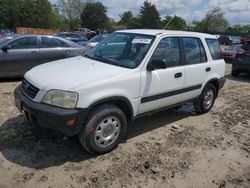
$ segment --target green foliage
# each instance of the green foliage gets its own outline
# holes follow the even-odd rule
[[[158,12],[155,5],[150,2],[146,0],[146,2],[145,0],[142,7],[141,7],[139,16],[140,22],[142,28],[152,29],[156,29],[160,28],[161,24],[161,20]]]
[[[0,27],[7,28],[25,27],[46,28],[53,28],[58,24],[54,23],[60,21],[59,14],[54,8],[48,0],[0,0]],[[54,18],[57,17],[57,19]]]
[[[226,30],[229,26],[228,22],[224,17],[224,13],[223,13],[221,8],[217,7],[213,7],[215,8],[211,8],[206,14],[205,18],[200,21],[194,21],[193,24],[193,30],[203,32],[209,32],[213,33],[218,32],[225,32]]]
[[[109,21],[109,19],[106,13],[107,11],[106,7],[101,3],[99,2],[89,2],[91,3],[87,3],[82,11],[81,16],[81,21],[82,27],[86,27],[92,30],[103,29],[108,29]]]
[[[120,25],[126,26],[128,29],[131,22],[132,18],[133,20],[133,15],[131,11],[126,11],[121,15],[120,16],[120,21],[117,23]]]
[[[187,24],[185,20],[181,17],[177,16],[174,16],[174,18],[171,16],[166,16],[162,21],[162,28],[164,28],[168,23],[168,27],[167,25],[166,29],[173,30],[186,30],[187,28]],[[170,21],[171,19],[171,23]]]
[[[132,12],[130,11],[126,11],[128,12],[124,12],[121,16],[120,14],[120,22],[119,20],[118,24],[124,26],[129,29],[141,28],[141,21],[139,17],[133,16]]]
[[[86,3],[86,1],[82,0],[59,0],[58,2],[58,6],[60,10],[62,18],[63,18],[64,22],[68,27],[67,29],[72,30],[73,30],[78,27],[79,27],[81,23],[81,18],[80,20],[81,13]]]
[[[231,26],[227,28],[227,32],[234,33],[250,33],[250,24],[246,25],[243,25],[237,24],[232,26]]]

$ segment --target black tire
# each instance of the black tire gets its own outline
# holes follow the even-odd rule
[[[79,134],[79,140],[82,146],[89,152],[93,154],[103,154],[109,152],[118,146],[118,145],[125,134],[126,133],[127,125],[127,120],[125,115],[121,109],[116,106],[107,104],[103,104],[93,109],[90,113],[85,124],[83,125],[82,129]],[[110,132],[114,131],[115,132],[106,137],[102,135],[106,134],[105,131]],[[104,141],[100,143],[97,143],[104,139],[109,138],[110,135],[113,135],[113,141],[111,138]],[[101,128],[103,123],[104,124],[105,128]],[[99,135],[101,135],[99,138],[102,140],[98,140],[98,136]],[[113,123],[108,123],[110,120]],[[103,145],[108,144],[110,145],[105,146]],[[117,121],[117,125],[113,125],[116,123]],[[99,129],[101,130],[96,130]]]
[[[231,75],[234,77],[240,76],[238,75],[240,74],[239,71],[237,69],[233,69],[232,67]]]
[[[217,95],[217,91],[216,87],[212,84],[211,83],[207,83],[202,92],[199,98],[194,102],[194,106],[197,113],[202,114],[209,112],[213,106],[215,99]],[[212,96],[213,95],[210,103],[207,103],[205,98],[210,92]]]

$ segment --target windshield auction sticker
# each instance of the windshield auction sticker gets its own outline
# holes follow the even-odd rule
[[[132,43],[136,44],[135,43],[145,44],[149,44],[151,41],[151,39],[148,39],[144,38],[146,39],[140,38],[136,39],[133,39]]]

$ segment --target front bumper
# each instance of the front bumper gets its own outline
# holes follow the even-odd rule
[[[19,86],[15,89],[14,94],[16,107],[22,112],[24,113],[27,119],[35,124],[51,129],[59,131],[69,136],[77,135],[79,132],[83,123],[87,113],[87,109],[68,109],[57,107],[51,106],[46,104],[34,102],[31,100],[25,95],[23,93],[20,86]],[[68,121],[72,120],[70,121],[75,121],[76,122],[72,125],[68,125]]]

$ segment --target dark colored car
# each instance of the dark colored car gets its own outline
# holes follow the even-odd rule
[[[242,51],[241,46],[242,48],[242,44],[233,44],[223,50],[222,53],[224,59],[226,63],[233,63],[231,62],[235,60],[235,57],[237,53],[241,53]]]
[[[229,36],[223,35],[221,35],[218,39],[220,44],[227,45],[228,45],[232,44],[232,40]]]
[[[40,64],[56,60],[67,58],[84,54],[87,50],[87,48],[81,46],[73,42],[57,37],[53,36],[39,35],[10,35],[0,39],[0,77],[12,77],[23,76],[25,72],[31,69],[31,68]]]
[[[237,76],[241,73],[250,73],[250,42],[247,42],[246,45],[243,46],[243,50],[245,50],[241,53],[238,53],[236,56],[236,58],[232,65],[232,76]]]
[[[78,43],[79,42],[88,41],[88,38],[82,35],[76,34],[77,33],[63,32],[58,32],[60,33],[56,33],[55,36],[61,37],[68,40]]]

